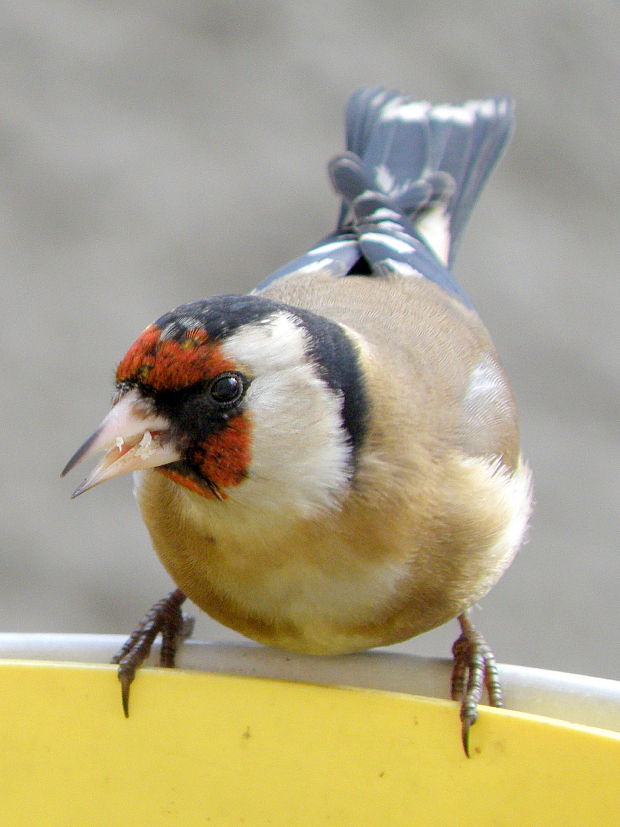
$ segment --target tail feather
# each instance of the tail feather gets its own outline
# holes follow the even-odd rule
[[[337,192],[341,195],[349,213],[348,219],[354,230],[359,250],[371,274],[386,276],[422,277],[431,280],[456,297],[466,305],[471,307],[471,303],[450,272],[442,264],[393,197],[379,191],[374,183],[371,171],[358,156],[349,151],[331,160],[329,167],[330,176]],[[419,181],[408,189],[408,195],[411,199],[417,193],[420,201],[426,201],[432,190],[431,186]]]
[[[495,98],[469,102],[466,106],[475,111],[475,123],[471,133],[470,150],[466,163],[461,162],[464,173],[450,207],[451,217],[451,254],[449,263],[451,263],[456,242],[459,238],[475,203],[490,173],[497,162],[510,136],[514,119],[514,104],[509,98]]]
[[[369,87],[355,92],[349,100],[346,118],[346,151],[330,163],[330,174],[335,187],[343,199],[337,229],[303,255],[282,267],[262,282],[254,291],[259,292],[278,279],[321,271],[334,277],[342,277],[351,273],[368,274],[398,273],[426,277],[469,305],[469,301],[449,270],[459,238],[488,175],[496,163],[509,136],[513,120],[513,104],[507,97],[433,106],[425,101],[415,101],[394,91]]]
[[[433,106],[423,101],[415,101],[396,92],[378,89],[361,89],[351,97],[347,111],[347,149],[359,156],[367,167],[374,171],[375,182],[380,191],[391,196],[415,224],[431,206],[440,206],[448,224],[449,254],[446,263],[451,265],[456,244],[485,181],[500,155],[509,135],[513,119],[513,104],[508,98],[494,98],[455,105],[447,104]],[[402,195],[415,181],[422,179],[435,184],[432,199],[416,203],[404,200]],[[342,227],[346,220],[346,209],[341,215]]]
[[[380,117],[385,105],[396,93],[386,89],[371,87],[365,87],[352,94],[347,104],[345,125],[346,135],[346,149],[360,156],[363,154],[364,150],[368,143],[373,130]]]

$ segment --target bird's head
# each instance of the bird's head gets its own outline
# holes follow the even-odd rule
[[[118,365],[112,409],[66,465],[63,475],[88,456],[104,452],[103,458],[72,496],[76,496],[113,477],[132,471],[155,469],[188,490],[211,500],[246,499],[254,505],[276,508],[287,504],[307,514],[337,501],[351,480],[357,451],[363,438],[366,418],[366,402],[357,347],[343,327],[316,315],[256,296],[222,296],[181,306],[158,319],[140,334]]]

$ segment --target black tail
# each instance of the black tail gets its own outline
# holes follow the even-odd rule
[[[353,94],[348,103],[346,119],[346,151],[331,162],[329,169],[333,183],[343,202],[336,231],[298,258],[280,268],[260,284],[253,292],[259,292],[280,278],[308,275],[319,271],[337,278],[351,274],[417,276],[428,278],[469,306],[470,301],[449,271],[458,240],[485,181],[500,155],[510,133],[513,120],[513,104],[507,97],[433,106],[426,102],[415,101],[396,92],[375,88],[365,88]]]
[[[443,263],[451,266],[458,240],[487,177],[496,163],[509,136],[513,122],[513,104],[509,98],[494,98],[433,106],[426,102],[415,101],[396,92],[374,88],[364,88],[353,94],[348,103],[346,119],[347,150],[359,156],[368,174],[373,177],[376,189],[394,201],[423,236],[429,235],[428,242]],[[345,203],[338,228],[346,229],[348,209]]]

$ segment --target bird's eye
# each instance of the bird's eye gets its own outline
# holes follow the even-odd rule
[[[245,388],[243,380],[241,376],[235,373],[225,373],[215,378],[212,382],[209,388],[209,392],[213,400],[221,406],[227,407],[232,405],[239,401],[244,394]]]

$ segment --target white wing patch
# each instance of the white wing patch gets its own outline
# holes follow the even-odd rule
[[[496,361],[487,354],[472,371],[469,378],[469,384],[463,400],[463,408],[475,419],[476,412],[488,408],[490,402],[501,405],[501,400],[506,396],[506,385],[500,369]]]

